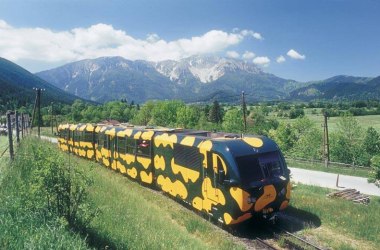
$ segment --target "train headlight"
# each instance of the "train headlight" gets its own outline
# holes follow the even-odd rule
[[[247,203],[250,204],[255,203],[257,199],[254,197],[248,197]]]

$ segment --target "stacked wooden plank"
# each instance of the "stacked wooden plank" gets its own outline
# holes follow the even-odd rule
[[[352,201],[356,203],[359,203],[367,205],[370,201],[370,197],[367,195],[361,194],[360,191],[359,191],[355,189],[346,189],[334,192],[333,192],[327,195],[329,197],[337,197]]]

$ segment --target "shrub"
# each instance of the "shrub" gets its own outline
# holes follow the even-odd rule
[[[371,166],[373,169],[373,170],[370,175],[369,181],[371,182],[375,182],[375,183],[379,188],[380,186],[380,155],[377,155],[371,158]]]

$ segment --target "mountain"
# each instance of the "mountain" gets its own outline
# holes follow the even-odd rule
[[[8,104],[7,107],[12,106],[11,104],[16,107],[25,106],[29,104],[33,104],[35,100],[35,90],[32,88],[40,88],[45,89],[41,98],[42,105],[50,104],[51,102],[72,103],[77,97],[56,87],[14,63],[3,58],[0,58],[0,104],[3,105]]]
[[[64,65],[57,68],[37,73],[36,75],[66,91],[84,98],[102,102],[117,99],[125,98],[140,103],[150,99],[171,99],[178,98],[190,102],[200,101],[216,95],[219,100],[227,99],[233,102],[238,100],[243,90],[247,93],[247,100],[262,99],[283,99],[287,97],[290,91],[305,84],[291,80],[287,80],[264,72],[252,63],[244,61],[213,56],[193,56],[179,61],[168,60],[160,62],[132,61],[119,57],[105,57],[88,60],[84,60]]]
[[[380,76],[375,78],[367,77],[359,77],[339,75],[331,78],[326,79],[321,81],[311,82],[306,87],[302,87],[295,90],[290,93],[290,99],[294,99],[307,101],[317,99],[324,99],[328,100],[337,99],[345,99],[352,100],[378,98],[380,97]]]

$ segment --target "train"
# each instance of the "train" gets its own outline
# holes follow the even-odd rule
[[[189,129],[135,126],[127,124],[110,125],[106,124],[61,124],[58,128],[58,145],[61,150],[98,162],[108,168],[115,170],[148,187],[161,190],[179,202],[220,223],[227,226],[234,225],[256,218],[272,219],[280,211],[285,209],[289,204],[291,192],[290,173],[283,156],[277,144],[272,140],[264,136],[244,135],[196,130]]]

